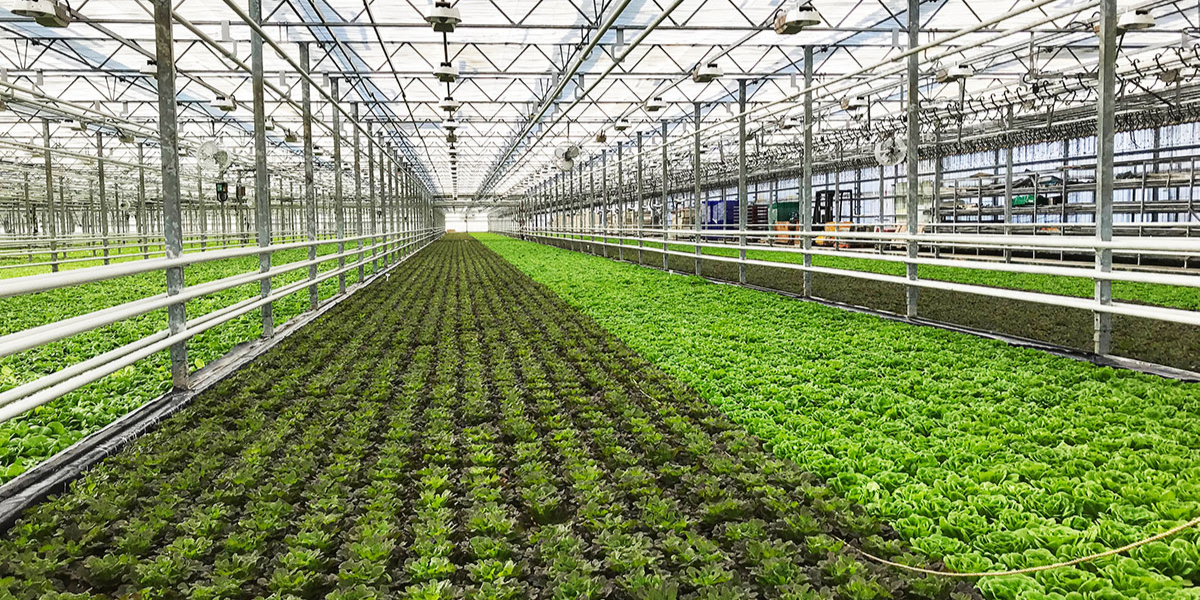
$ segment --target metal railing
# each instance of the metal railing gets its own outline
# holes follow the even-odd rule
[[[358,270],[360,285],[375,279],[442,235],[442,228],[424,228],[406,232],[376,234],[187,254],[175,259],[150,259],[7,279],[0,282],[0,297],[10,297],[36,293],[144,273],[159,272],[207,262],[274,253],[286,250],[337,244],[345,250],[272,267],[266,270],[259,269],[184,288],[177,293],[155,295],[52,323],[0,336],[0,358],[12,355],[168,307],[185,306],[188,301],[308,268],[307,277],[253,298],[249,298],[189,320],[175,333],[165,329],[0,393],[0,422],[6,421],[206,331],[308,288],[312,290],[322,282],[335,278],[342,282],[334,297],[341,296],[347,273]],[[318,272],[316,266],[335,261],[337,268]],[[369,263],[375,266],[367,277],[365,269]]]
[[[165,244],[163,237],[128,235],[114,235],[107,238],[79,237],[24,239],[0,239],[0,277],[4,277],[4,271],[43,267],[49,267],[53,273],[61,266],[88,263],[109,264],[113,261],[147,259],[166,255]],[[254,231],[201,236],[197,235],[186,235],[182,241],[183,253],[200,252],[210,252],[223,249],[254,246],[257,242]],[[273,236],[273,244],[305,239],[304,233]],[[320,234],[317,239],[330,240],[336,237],[332,234]],[[89,252],[95,255],[71,257],[70,255]],[[49,260],[33,260],[49,255]]]
[[[961,258],[949,259],[926,255],[913,258],[903,254],[852,252],[810,246],[815,238],[850,241],[862,244],[900,247],[912,242],[929,249],[950,247],[1004,250],[1063,250],[1091,253],[1107,250],[1118,253],[1168,252],[1178,256],[1200,256],[1200,239],[1143,237],[1116,237],[1109,241],[1077,236],[1009,236],[884,232],[662,229],[649,227],[593,228],[523,228],[506,225],[497,228],[502,233],[545,241],[566,242],[576,250],[601,248],[621,259],[628,253],[637,253],[641,263],[644,251],[662,255],[664,269],[669,269],[669,256],[695,259],[695,274],[701,275],[701,260],[739,265],[739,283],[746,283],[746,265],[794,270],[804,273],[841,276],[918,288],[927,288],[1073,308],[1098,313],[1130,316],[1200,327],[1200,311],[1079,297],[922,278],[911,277],[858,270],[812,265],[815,256],[847,257],[906,265],[947,267],[1000,272],[1090,279],[1094,282],[1130,282],[1200,288],[1200,271],[1182,270],[1171,273],[1131,270],[1101,271],[1091,266],[1085,267]],[[772,261],[747,258],[747,251],[766,251],[798,255],[799,262]],[[771,245],[748,242],[746,238],[769,236],[796,240],[800,245]],[[738,256],[724,256],[703,252],[706,248],[736,251]],[[804,279],[804,296],[812,296],[811,278]],[[688,251],[672,249],[672,245],[688,247]]]

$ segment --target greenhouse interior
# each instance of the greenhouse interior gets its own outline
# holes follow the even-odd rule
[[[1200,600],[1200,0],[326,0],[0,0],[0,600]]]

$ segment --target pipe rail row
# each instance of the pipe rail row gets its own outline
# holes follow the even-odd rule
[[[898,254],[855,252],[814,248],[805,249],[800,246],[778,246],[750,243],[742,246],[726,243],[695,241],[695,230],[667,230],[667,245],[685,245],[690,247],[777,252],[801,255],[858,258],[894,263],[949,267],[1028,274],[1039,274],[1067,277],[1094,278],[1106,280],[1192,287],[1200,287],[1200,270],[1194,275],[1133,271],[1100,272],[1090,267],[1064,267],[1045,264],[1014,263],[995,260],[947,259],[935,257],[918,258],[915,262]],[[763,236],[824,237],[863,240],[879,245],[899,245],[900,241],[912,240],[923,246],[975,249],[983,247],[993,247],[1011,250],[1049,250],[1066,248],[1037,245],[989,245],[974,240],[995,241],[987,236],[958,236],[957,240],[946,234],[907,236],[902,234],[835,232],[790,232],[747,229],[747,236]],[[648,236],[623,236],[611,229],[551,229],[542,231],[551,235],[586,241],[591,237],[616,238],[633,242],[663,244],[662,229],[642,229],[643,233],[660,234]],[[703,230],[701,237],[739,238],[742,234],[737,231],[717,231]],[[1100,247],[1110,247],[1120,253],[1121,246],[1093,242],[1072,246],[1072,248],[1092,251]],[[1200,256],[1200,251],[1184,253]],[[1078,238],[1086,243],[1087,238]]]
[[[36,262],[12,262],[8,264],[0,264],[0,271],[12,269],[48,266],[54,268],[61,265],[105,261],[135,259],[148,259],[152,256],[166,256],[166,249],[149,250],[149,248],[165,248],[165,242],[159,239],[142,244],[124,244],[103,246],[95,245],[68,247],[59,246],[54,250],[44,249],[28,250],[24,252],[0,252],[0,260],[9,260],[33,255],[53,253],[65,256],[69,253],[86,252],[104,252],[99,255],[77,258],[62,258]],[[224,249],[247,247],[257,243],[250,234],[237,235],[229,234],[220,237],[212,236],[206,238],[189,238],[184,240],[183,253],[207,252]],[[317,241],[326,240],[332,243],[336,241],[334,234],[321,234]],[[302,236],[298,235],[276,236],[276,240],[294,240]],[[145,251],[112,253],[111,250],[131,249],[146,249]]]
[[[20,295],[107,280],[133,274],[160,271],[226,258],[261,255],[292,248],[308,248],[331,243],[343,244],[368,239],[377,240],[369,244],[274,267],[264,271],[256,270],[184,288],[175,294],[160,294],[0,337],[0,358],[36,348],[89,331],[172,306],[185,306],[188,301],[296,271],[309,269],[309,277],[276,289],[266,296],[250,298],[187,321],[181,331],[164,330],[0,393],[0,422],[6,421],[199,334],[295,293],[313,289],[322,282],[365,267],[369,261],[377,264],[374,273],[359,284],[372,281],[442,235],[442,228],[427,227],[410,231],[240,249],[182,256],[175,259],[157,259],[15,278],[0,284],[0,297]],[[316,274],[314,268],[334,260],[338,268]],[[357,290],[351,287],[347,292],[337,291],[334,297]],[[378,266],[380,259],[386,264],[381,270]],[[345,260],[349,257],[357,257],[352,263]]]
[[[664,270],[668,270],[668,256],[696,259],[696,274],[700,275],[700,260],[748,266],[771,267],[809,273],[849,277],[904,286],[908,289],[925,288],[1059,306],[1110,315],[1124,315],[1200,327],[1200,311],[1118,302],[1101,302],[1095,299],[893,275],[812,265],[812,256],[851,257],[918,267],[922,265],[1013,273],[1085,278],[1110,284],[1115,281],[1191,287],[1200,287],[1200,274],[1119,271],[1010,262],[922,257],[887,254],[850,253],[798,246],[782,247],[751,244],[742,241],[736,244],[706,242],[697,238],[710,237],[743,238],[757,233],[749,230],[715,230],[640,228],[524,228],[502,227],[500,231],[508,235],[545,241],[566,242],[580,250],[586,247],[616,248],[618,257],[636,251],[640,257],[646,251],[663,255]],[[958,247],[981,247],[1014,250],[1047,247],[1097,252],[1175,251],[1179,253],[1200,254],[1200,239],[1166,239],[1122,237],[1105,240],[1090,238],[1019,236],[1008,237],[963,235],[847,232],[803,232],[763,231],[765,235],[789,234],[798,238],[829,237],[898,245],[912,243],[923,246],[952,245]],[[770,251],[801,255],[803,263],[781,262],[746,258],[746,251]],[[729,257],[702,253],[703,248],[717,248],[737,251],[739,256]],[[670,246],[687,246],[693,251],[672,250]],[[740,283],[746,283],[743,268]]]

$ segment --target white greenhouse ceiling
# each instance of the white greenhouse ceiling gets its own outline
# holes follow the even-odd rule
[[[307,43],[313,71],[325,89],[337,84],[340,102],[357,105],[361,120],[394,146],[436,195],[466,197],[483,204],[537,182],[555,161],[554,150],[566,143],[580,144],[586,157],[634,138],[637,131],[658,137],[664,121],[671,137],[691,132],[697,102],[707,126],[734,116],[740,81],[746,81],[750,109],[793,98],[803,86],[804,47],[813,48],[815,82],[832,84],[816,93],[822,128],[835,129],[852,122],[838,103],[845,96],[864,95],[877,120],[902,114],[902,63],[869,68],[902,54],[907,43],[908,3],[894,0],[812,0],[822,22],[795,35],[777,35],[770,24],[781,7],[779,0],[461,0],[453,4],[463,19],[452,33],[438,33],[424,20],[432,6],[425,0],[263,0],[264,30],[295,62]],[[80,112],[151,139],[158,115],[156,81],[142,72],[154,55],[152,4],[147,0],[73,0],[71,26],[51,29],[0,10],[0,77],[10,97],[37,99],[0,114],[0,163],[20,164],[33,158],[28,145],[41,145],[42,116]],[[948,39],[959,29],[988,24],[923,54],[920,96],[930,107],[1016,93],[1074,80],[1084,89],[1060,101],[1084,103],[1096,63],[1095,2],[1076,0],[989,2],[977,0],[934,0],[920,3],[921,44]],[[190,145],[216,139],[246,163],[252,156],[251,76],[223,51],[249,66],[251,29],[241,19],[247,0],[184,0],[176,4],[175,47],[181,137]],[[1198,14],[1178,2],[1122,2],[1120,10],[1145,9],[1155,18],[1155,27],[1123,35],[1118,71],[1136,69],[1172,48],[1183,52],[1194,45]],[[269,45],[265,50],[268,118],[274,122],[271,168],[299,168],[300,146],[285,135],[301,129],[299,76]],[[96,130],[75,131],[55,120],[53,145],[78,153],[81,164],[96,153]],[[456,100],[458,185],[450,177],[451,154],[440,101]],[[775,124],[798,111],[799,101],[790,100],[750,119]],[[136,164],[140,145],[103,141],[112,159]],[[968,64],[973,75],[962,82],[937,83],[937,69]],[[706,84],[692,81],[693,69],[715,62],[724,75]],[[315,117],[328,125],[333,112],[323,96],[313,93]],[[459,69],[457,81],[441,83],[433,72],[444,61]],[[314,126],[315,145],[328,151],[334,144],[330,128]],[[210,105],[216,94],[234,96],[239,107],[225,112]],[[666,108],[649,113],[644,103],[660,96]],[[583,53],[608,21],[613,21],[593,50]],[[1169,82],[1142,82],[1135,91],[1165,87]],[[624,117],[632,127],[619,134],[612,125]],[[628,48],[649,25],[657,23],[636,48]],[[1003,20],[1002,15],[1038,4],[1037,8]],[[343,122],[344,143],[352,142],[352,128]]]

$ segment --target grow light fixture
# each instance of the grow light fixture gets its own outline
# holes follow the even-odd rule
[[[721,78],[724,74],[721,68],[714,62],[698,66],[693,73],[693,81],[697,83],[709,83],[717,79]]]
[[[1118,20],[1118,29],[1126,31],[1139,31],[1151,28],[1155,25],[1155,20],[1148,10],[1142,9],[1135,9],[1121,14]]]
[[[442,127],[446,130],[452,132],[458,129],[460,125],[460,123],[451,117],[446,119],[442,123]]]
[[[268,118],[265,122],[264,126],[264,130],[270,132],[277,130],[277,125],[276,121],[272,118]]]
[[[71,23],[71,18],[65,3],[58,0],[15,0],[12,5],[11,12],[16,15],[33,18],[38,24],[47,27],[59,28],[66,27]]]
[[[462,22],[460,11],[448,0],[437,0],[431,8],[430,12],[425,18],[426,22],[432,25],[434,31],[444,33],[454,32],[456,26]]]
[[[285,143],[298,143],[298,137],[294,131],[289,130],[285,130],[284,135],[284,139]]]
[[[86,131],[87,127],[85,122],[81,120],[68,120],[66,123],[68,127],[72,130],[82,132]]]
[[[821,25],[821,17],[817,10],[810,5],[802,5],[778,12],[774,22],[775,33],[783,35],[790,35],[798,33],[807,27]]]
[[[801,117],[794,116],[786,118],[781,127],[784,131],[792,131],[803,127],[803,120]]]
[[[237,107],[236,101],[233,95],[217,94],[211,103],[211,106],[216,109],[226,112],[233,112]]]
[[[324,155],[324,151],[321,147],[317,146],[313,148],[313,155],[316,156],[322,156]]]
[[[135,142],[135,138],[133,134],[128,132],[122,131],[118,131],[119,140],[123,143],[127,144],[131,144]]]
[[[614,129],[619,132],[623,132],[631,128],[631,123],[626,118],[622,118],[617,120],[614,124]]]
[[[139,73],[146,76],[151,77],[155,77],[157,74],[157,64],[155,60],[147,60],[145,64],[139,69]]]
[[[607,135],[602,132],[595,135],[595,141],[602,144],[607,142]]]
[[[448,96],[439,102],[438,105],[439,109],[451,113],[453,113],[461,107],[461,102],[455,100],[451,97]]]
[[[973,68],[965,64],[956,64],[936,71],[936,80],[940,83],[950,83],[964,80],[973,76],[975,72]]]
[[[449,62],[443,62],[434,70],[434,74],[440,82],[447,83],[453,83],[458,80],[459,71],[456,66]]]
[[[661,97],[654,97],[646,102],[645,106],[646,112],[658,112],[666,108],[667,104]]]

